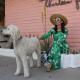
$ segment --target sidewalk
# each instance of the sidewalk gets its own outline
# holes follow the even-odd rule
[[[40,67],[42,68],[37,68],[36,66],[36,62],[34,59],[34,68],[30,68],[30,77],[28,78],[24,78],[23,74],[23,70],[22,68],[21,75],[19,76],[14,76],[14,74],[16,70],[16,62],[15,58],[9,57],[0,56],[0,80],[80,80],[80,68],[76,68],[76,69],[71,68],[61,69],[63,68],[56,70],[51,70],[50,72],[46,72],[46,70],[45,66]]]

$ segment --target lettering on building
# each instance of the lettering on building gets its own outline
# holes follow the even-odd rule
[[[80,0],[76,0],[76,9],[79,10],[79,3],[77,2],[80,2]]]
[[[59,0],[58,2],[52,3],[52,0],[45,0],[45,3],[46,7],[56,6],[61,5],[67,4],[72,2],[72,0],[70,1],[63,1]]]
[[[52,0],[39,0],[39,2],[45,1],[46,8],[47,7],[55,6],[68,4],[72,2],[72,0],[71,1],[67,1],[63,0],[65,1],[59,0],[58,2],[52,3]],[[80,0],[75,0],[76,4],[76,9],[79,10],[79,4]]]

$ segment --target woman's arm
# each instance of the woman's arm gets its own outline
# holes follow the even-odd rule
[[[46,39],[51,36],[54,30],[53,27],[49,32],[41,37],[41,41],[42,40]]]

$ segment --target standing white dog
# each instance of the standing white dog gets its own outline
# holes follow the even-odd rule
[[[23,37],[20,32],[20,30],[16,27],[18,26],[12,25],[11,25],[6,28],[8,29],[3,29],[1,32],[6,35],[10,35],[13,40],[14,50],[14,51],[16,58],[17,68],[15,73],[13,74],[18,76],[20,74],[21,70],[21,62],[22,62],[24,70],[24,77],[29,77],[29,70],[27,61],[27,57],[25,56],[28,56],[30,60],[30,67],[33,67],[33,61],[32,54],[35,50],[37,54],[37,67],[38,67],[42,66],[40,64],[41,53],[41,49],[40,44],[38,39],[34,37],[30,38]]]

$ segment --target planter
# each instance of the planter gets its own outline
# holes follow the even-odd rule
[[[48,55],[47,55],[46,51],[41,51],[41,65],[44,66],[45,66],[45,63],[47,63],[47,58],[49,57],[50,53],[50,51]]]
[[[75,68],[80,67],[80,54],[71,54],[71,60],[70,67]]]
[[[71,54],[61,54],[61,68],[69,68],[70,67],[71,59]]]

